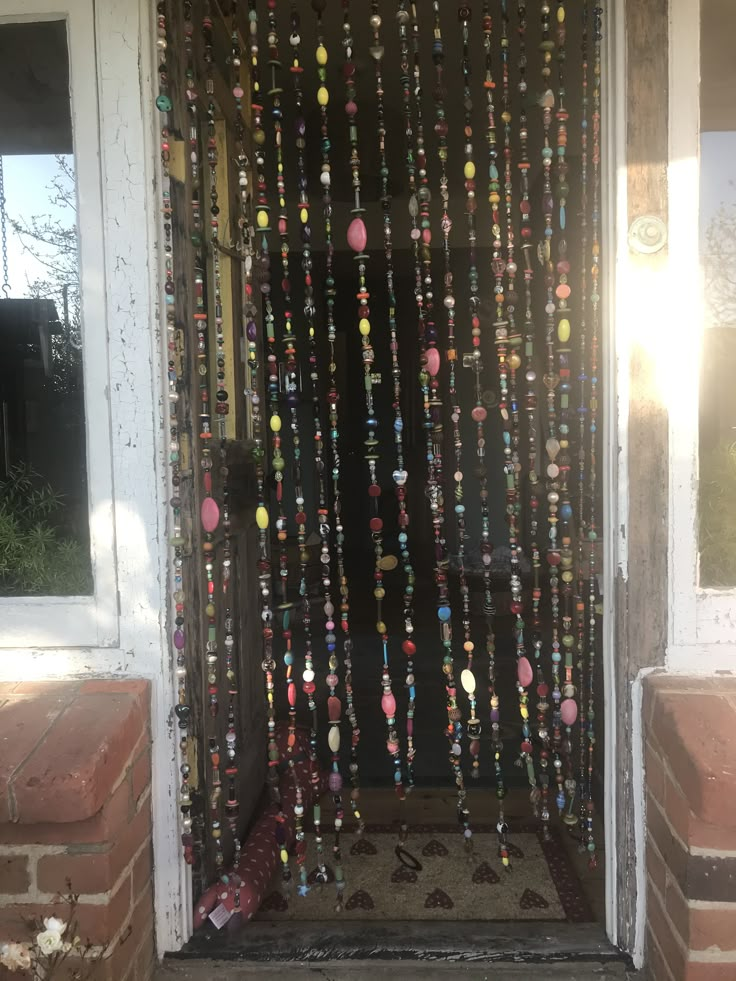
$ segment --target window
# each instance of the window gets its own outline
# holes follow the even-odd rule
[[[98,106],[93,3],[89,0],[28,0],[14,8],[6,1],[0,14],[0,142],[4,196],[3,220],[7,260],[0,262],[0,602],[0,648],[115,646],[118,640],[117,588],[115,571],[108,358]]]
[[[69,63],[65,20],[0,25],[0,114],[5,122],[0,130],[0,230],[3,244],[0,324],[0,596],[29,595],[84,595],[92,592],[86,462],[76,178],[74,160],[69,85]]]
[[[736,8],[730,0],[701,0],[700,168],[700,211],[699,234],[701,267],[704,290],[704,324],[700,394],[699,451],[700,459],[699,505],[700,519],[700,586],[708,588],[728,588],[736,586],[736,344],[736,144],[736,65],[730,40],[736,32]]]

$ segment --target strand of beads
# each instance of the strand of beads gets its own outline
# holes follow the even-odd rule
[[[409,148],[407,160],[411,157],[410,171],[419,176],[419,186],[410,199],[410,214],[419,221],[412,228],[417,300],[419,308],[420,384],[423,393],[427,452],[427,492],[432,520],[435,555],[435,579],[440,637],[444,650],[443,661],[448,719],[449,758],[458,789],[457,810],[467,846],[471,843],[470,815],[462,768],[462,734],[461,711],[458,705],[452,648],[452,616],[447,575],[447,548],[444,532],[444,513],[442,456],[443,442],[442,406],[439,378],[440,356],[437,347],[437,332],[434,320],[434,300],[431,265],[430,191],[428,184],[422,105],[419,28],[416,4],[412,3],[410,15],[406,3],[400,0],[397,16],[401,47],[402,84]],[[411,21],[413,58],[413,90],[408,73],[407,26]],[[414,134],[411,129],[412,94],[416,123],[416,160],[412,152]]]
[[[396,302],[394,276],[391,201],[388,179],[389,175],[386,151],[386,135],[383,76],[383,63],[384,47],[381,41],[381,19],[378,0],[372,0],[370,20],[373,37],[370,53],[375,62],[379,153],[381,182],[380,186],[384,231],[384,245],[393,387],[394,439],[396,451],[396,464],[393,475],[398,506],[398,541],[405,577],[403,604],[405,638],[401,645],[407,659],[405,684],[408,692],[406,723],[407,750],[406,755],[407,784],[410,788],[414,783],[413,768],[414,758],[413,723],[416,699],[413,659],[416,649],[413,639],[414,623],[413,599],[415,576],[410,553],[408,532],[409,520],[406,497],[407,474],[404,457],[404,420],[401,402],[401,373],[396,315]],[[403,841],[408,832],[404,820],[400,833]],[[392,565],[392,557],[385,557],[384,564]]]
[[[515,618],[513,630],[517,662],[517,680],[520,696],[520,711],[525,745],[521,750],[525,753],[533,806],[536,810],[538,791],[530,765],[528,693],[521,691],[530,687],[533,679],[533,672],[526,653],[519,555],[520,481],[521,466],[519,457],[520,425],[517,389],[517,372],[521,365],[520,353],[521,335],[516,323],[516,307],[518,300],[516,289],[515,233],[513,209],[512,110],[510,87],[510,62],[509,17],[507,0],[501,0],[502,119],[504,136],[504,198],[506,225],[506,253],[505,266],[506,282],[502,296],[496,300],[504,303],[504,323],[499,338],[505,342],[506,354],[505,364],[499,359],[500,378],[507,383],[506,400],[502,399],[504,470],[506,497],[506,513],[509,530],[511,611]]]
[[[557,338],[559,410],[559,434],[560,452],[556,462],[559,470],[559,578],[562,582],[561,646],[565,657],[563,686],[554,699],[553,736],[555,744],[559,746],[562,759],[555,759],[557,788],[556,801],[558,810],[562,815],[566,799],[571,797],[573,806],[575,782],[572,778],[572,751],[571,728],[577,718],[576,690],[573,681],[572,588],[574,559],[572,548],[571,525],[573,510],[569,498],[568,482],[570,470],[569,440],[570,426],[570,347],[571,325],[568,301],[571,293],[569,282],[570,263],[567,256],[566,227],[566,205],[569,189],[567,182],[568,165],[566,159],[568,114],[565,106],[566,14],[563,0],[558,0],[557,21],[558,98],[556,115],[557,123],[557,191],[560,236],[558,241],[557,284],[555,292],[557,303]],[[562,726],[566,729],[563,739]]]
[[[279,39],[276,18],[276,0],[267,0],[268,24],[269,66],[271,70],[271,86],[269,93],[272,103],[273,136],[277,170],[277,188],[279,212],[278,227],[282,268],[281,289],[284,307],[284,331],[282,337],[286,369],[285,387],[287,407],[289,411],[292,452],[292,472],[300,572],[299,593],[302,600],[304,652],[304,667],[302,673],[302,688],[307,697],[312,723],[310,734],[310,780],[315,783],[315,734],[316,711],[314,672],[311,635],[311,614],[307,589],[307,567],[309,556],[306,544],[306,519],[302,482],[300,432],[298,414],[298,366],[293,319],[289,259],[290,254],[287,199],[284,170],[281,96],[283,91],[278,79],[278,72],[282,67],[279,57]],[[299,876],[298,895],[305,896],[309,890],[306,862],[307,842],[304,827],[303,788],[297,785],[295,809],[296,842],[295,853]],[[285,660],[288,674],[293,665],[291,618],[291,606],[285,589],[283,608],[283,634],[286,645]],[[289,695],[296,703],[296,690],[290,686]],[[290,716],[295,726],[295,706],[291,706]],[[291,765],[292,773],[296,782],[295,771]]]
[[[586,629],[585,616],[586,530],[587,524],[586,501],[586,423],[587,413],[586,396],[587,332],[589,229],[589,148],[588,137],[589,115],[589,55],[588,51],[590,11],[588,0],[584,0],[582,7],[582,38],[581,42],[582,70],[581,121],[581,163],[580,184],[581,194],[580,217],[580,254],[582,258],[580,265],[580,301],[578,382],[579,386],[578,425],[578,487],[576,512],[577,522],[577,579],[575,600],[578,674],[580,699],[580,726],[578,776],[579,811],[577,821],[583,829],[586,813],[585,787],[586,781],[586,727],[587,723],[584,698],[587,685],[585,651]],[[573,816],[571,807],[565,820]]]
[[[283,593],[288,573],[285,548],[286,536],[286,520],[283,502],[283,483],[284,461],[281,452],[278,360],[276,350],[269,250],[270,208],[268,201],[265,159],[266,134],[263,125],[264,110],[260,77],[257,0],[249,0],[250,66],[252,124],[257,176],[256,226],[260,239],[259,257],[261,298],[263,302],[267,370],[266,375],[269,401],[272,465],[276,485],[277,519],[277,533],[280,544],[280,580]],[[280,754],[276,740],[276,718],[273,646],[273,611],[271,605],[272,574],[269,534],[270,517],[265,481],[265,469],[261,461],[261,479],[256,517],[259,530],[259,579],[263,641],[264,645],[262,667],[265,677],[267,708],[269,796],[279,809],[274,828],[282,865],[282,879],[286,888],[291,879],[279,783]],[[295,690],[293,682],[289,639],[285,656],[289,718],[289,744],[293,747],[295,740]],[[249,355],[256,352],[257,327],[254,310],[248,323]],[[257,399],[257,365],[252,363],[253,393],[252,400]],[[254,420],[254,435],[257,455],[258,445]],[[255,459],[265,460],[265,446],[262,455]]]
[[[592,149],[591,276],[591,319],[589,425],[590,438],[589,461],[589,521],[587,530],[589,549],[588,576],[588,702],[586,716],[586,728],[588,764],[586,778],[586,809],[584,837],[591,868],[596,866],[596,848],[594,826],[593,780],[595,757],[595,724],[594,683],[598,640],[597,617],[597,532],[598,526],[597,443],[598,384],[597,378],[600,322],[600,263],[601,243],[600,232],[601,180],[601,94],[602,72],[602,27],[603,9],[602,0],[597,0],[593,10],[593,31],[594,53],[592,101],[593,140]]]
[[[537,377],[534,346],[536,333],[533,309],[533,253],[530,197],[529,192],[528,120],[526,112],[528,85],[526,77],[527,64],[526,45],[526,0],[517,0],[519,46],[518,51],[519,80],[518,87],[520,109],[519,122],[519,150],[517,166],[520,175],[521,249],[524,261],[525,312],[524,316],[525,376],[526,385],[525,406],[527,416],[529,536],[532,570],[532,638],[537,686],[537,734],[542,747],[539,762],[547,761],[548,730],[546,721],[549,689],[545,679],[541,657],[542,649],[541,590],[540,578],[541,560],[538,538],[539,524],[538,472],[537,407]]]
[[[423,408],[423,428],[425,433],[427,468],[428,475],[433,472],[434,462],[431,431],[432,427],[429,390],[429,373],[426,369],[426,330],[424,290],[420,245],[422,234],[418,219],[419,213],[419,193],[417,185],[417,172],[412,114],[411,81],[409,71],[409,50],[407,26],[410,18],[406,3],[400,4],[396,19],[399,26],[402,102],[405,121],[406,153],[405,157],[409,191],[409,211],[411,226],[410,234],[415,271],[415,282],[414,293],[417,305],[418,333],[421,368],[419,377]],[[416,648],[413,642],[407,640],[405,650],[407,654],[407,677],[413,677],[413,665],[412,658]],[[407,735],[411,724],[411,742],[408,749],[412,770],[416,757],[416,751],[413,742],[413,724],[407,710]],[[393,477],[397,487],[405,485],[406,480],[405,470],[400,466]],[[409,771],[409,782],[413,781]]]
[[[490,521],[488,483],[488,472],[485,449],[485,423],[487,412],[483,400],[482,378],[484,369],[481,350],[480,318],[477,323],[473,322],[472,334],[473,346],[473,368],[475,379],[475,407],[471,414],[476,424],[477,462],[476,472],[479,479],[481,519],[481,555],[483,564],[484,610],[486,625],[486,646],[489,659],[488,674],[488,686],[490,702],[491,739],[498,806],[497,828],[499,852],[504,867],[510,868],[504,803],[506,791],[502,762],[503,744],[501,738],[500,715],[500,700],[496,685],[495,639],[493,621],[495,606],[493,601],[491,569],[492,547],[490,536]],[[489,153],[489,198],[496,225],[499,196],[494,95],[495,83],[493,74],[492,41],[493,24],[488,1],[484,0],[482,11],[482,27],[485,67],[484,86],[487,121],[486,139]]]
[[[559,564],[558,539],[558,505],[559,497],[557,479],[560,466],[555,462],[561,448],[557,437],[556,390],[559,380],[555,363],[556,310],[555,301],[555,272],[552,257],[553,219],[554,204],[551,173],[554,154],[551,144],[551,128],[555,97],[550,85],[551,70],[554,42],[550,37],[550,4],[544,0],[541,6],[542,42],[540,46],[543,60],[542,78],[545,89],[541,99],[543,126],[543,144],[542,155],[543,177],[542,209],[545,223],[543,240],[538,254],[543,269],[546,292],[545,317],[546,368],[544,379],[547,395],[546,429],[548,528],[547,560],[549,572],[551,616],[552,730],[550,745],[555,775],[559,769],[559,705],[560,698],[559,583],[557,568]],[[541,776],[542,790],[542,819],[546,824],[549,820],[549,800],[550,778],[548,771],[549,760],[545,757]]]
[[[227,411],[227,393],[224,387],[224,344],[219,247],[219,211],[217,185],[217,146],[215,124],[212,35],[213,27],[209,4],[204,3],[202,27],[207,103],[207,157],[209,173],[210,213],[210,251],[212,259],[212,272],[211,279],[213,306],[209,323],[214,322],[215,337],[214,372],[216,388],[215,411],[218,415],[218,423],[222,471],[224,467],[225,443],[225,423],[221,408]],[[215,842],[215,862],[218,873],[222,874],[224,863],[222,832],[222,780],[220,747],[217,736],[213,735],[209,740],[209,755],[211,767],[211,793],[210,798],[211,834]],[[216,633],[212,628],[215,617],[214,572],[214,546],[209,560],[212,570],[208,570],[208,612],[211,634],[208,641],[206,660],[209,710],[213,718],[219,715],[219,663]],[[203,527],[208,530],[207,523],[213,525],[211,532],[215,531],[222,518],[227,544],[227,552],[223,543],[223,561],[229,561],[229,520],[226,501],[223,494],[223,508],[219,509],[213,498],[205,498],[202,514]],[[232,634],[226,625],[226,630],[232,646]],[[204,505],[209,505],[209,513],[205,514]],[[223,575],[223,586],[227,583]],[[213,401],[210,391],[209,402]],[[230,620],[228,611],[226,621]]]
[[[333,273],[334,247],[332,236],[332,214],[330,144],[328,125],[329,92],[326,85],[328,54],[324,41],[323,13],[326,7],[326,0],[312,0],[312,7],[317,16],[318,43],[315,56],[319,83],[317,98],[320,114],[321,147],[322,161],[320,180],[322,191],[326,267],[324,285],[325,316],[330,354],[329,365],[328,399],[330,423],[330,442],[333,460],[332,478],[333,484],[332,508],[336,529],[336,554],[341,596],[341,625],[345,655],[346,712],[350,721],[354,738],[351,742],[351,774],[354,785],[353,807],[359,819],[358,801],[357,738],[357,720],[353,704],[352,687],[348,666],[350,662],[349,596],[342,551],[342,528],[340,520],[340,502],[337,394],[335,347],[336,331],[334,318],[335,282]],[[337,649],[330,657],[328,708],[329,725],[328,742],[331,753],[331,768],[329,783],[335,809],[333,855],[336,890],[336,911],[342,911],[345,884],[341,847],[341,833],[344,817],[342,794],[343,780],[340,768],[340,727],[343,704],[337,695],[338,671]],[[334,605],[327,599],[324,607],[326,619],[334,621]]]
[[[304,280],[304,310],[309,346],[310,381],[312,389],[314,464],[317,483],[317,521],[321,546],[320,551],[321,580],[325,617],[325,643],[329,661],[327,681],[331,699],[336,699],[335,692],[338,680],[334,672],[337,666],[336,655],[336,639],[332,617],[330,566],[329,530],[321,413],[320,386],[314,319],[315,311],[312,269],[310,210],[305,159],[306,135],[301,77],[303,70],[300,61],[300,17],[294,0],[292,0],[290,42],[292,53],[291,73],[293,77],[295,101],[295,143],[297,151],[297,180],[299,196],[299,216],[302,245],[302,268]],[[328,872],[325,864],[321,822],[321,807],[319,801],[319,767],[317,751],[317,702],[313,699],[310,739],[311,774],[314,800],[313,811],[317,865],[309,879],[323,886],[328,880]],[[303,600],[305,615],[309,616],[309,598],[305,581]],[[330,726],[332,741],[339,738],[339,731]],[[334,715],[334,703],[328,702],[329,711]]]
[[[444,64],[444,46],[441,27],[440,5],[437,1],[433,5],[434,22],[433,59],[435,67],[435,84],[433,90],[438,159],[440,166],[440,195],[442,211],[441,225],[444,262],[444,305],[447,324],[447,389],[450,405],[455,455],[454,488],[459,590],[461,599],[464,642],[463,647],[466,657],[466,667],[461,673],[461,684],[468,698],[470,713],[466,729],[472,763],[471,775],[477,779],[479,772],[479,759],[481,727],[477,715],[476,683],[473,671],[474,649],[471,631],[470,596],[465,565],[465,549],[466,535],[462,463],[461,410],[456,383],[457,353],[455,331],[455,302],[450,245],[452,223],[449,212],[448,145],[447,139],[449,128],[445,103]],[[471,319],[478,314],[473,304],[477,301],[477,269],[475,263],[475,166],[472,159],[472,145],[469,141],[473,131],[468,129],[470,116],[469,61],[466,49],[463,64],[466,99],[466,160],[464,164],[467,221],[470,240],[470,260],[469,275],[471,290]]]
[[[506,508],[509,530],[511,611],[515,619],[513,631],[517,658],[517,681],[520,688],[530,689],[535,674],[527,656],[524,628],[522,589],[520,567],[519,525],[521,506],[521,467],[519,454],[520,442],[520,419],[517,389],[517,373],[521,366],[520,348],[523,338],[515,320],[518,297],[516,290],[515,232],[513,207],[512,108],[510,85],[509,13],[507,0],[501,1],[502,117],[504,128],[504,194],[506,225],[506,283],[504,295],[508,351],[506,363],[508,384],[507,418],[504,418],[504,473],[506,489]],[[536,811],[539,792],[530,766],[531,758],[529,749],[530,737],[528,694],[520,695],[520,705],[527,767],[533,807]]]
[[[396,725],[397,708],[389,670],[388,647],[388,630],[383,618],[382,606],[385,593],[383,582],[384,570],[387,566],[383,545],[383,520],[380,515],[380,487],[377,470],[380,456],[380,445],[377,435],[378,428],[373,395],[373,366],[375,354],[372,344],[369,300],[370,294],[367,288],[366,267],[368,257],[366,253],[367,237],[361,201],[360,159],[358,145],[357,112],[352,29],[350,21],[349,0],[343,0],[343,22],[345,59],[344,72],[346,91],[345,109],[348,121],[350,148],[350,164],[355,205],[351,210],[352,219],[347,232],[348,244],[355,254],[358,271],[358,326],[361,338],[367,416],[365,423],[367,434],[364,445],[369,478],[368,492],[371,504],[369,526],[374,552],[374,596],[376,600],[376,629],[381,638],[383,657],[381,680],[382,692],[381,706],[386,718],[387,732],[387,748],[393,762],[395,787],[400,800],[405,797],[400,748]]]
[[[261,468],[260,482],[263,482],[262,421],[260,417],[259,381],[250,368],[251,332],[254,342],[257,336],[255,321],[256,311],[253,301],[253,281],[254,230],[251,219],[252,209],[252,198],[249,174],[249,161],[245,149],[246,129],[243,114],[243,99],[245,95],[241,78],[242,56],[240,42],[238,5],[234,3],[231,14],[231,87],[235,108],[235,154],[238,173],[239,210],[237,220],[238,248],[242,258],[243,292],[243,324],[245,328],[246,353],[246,394],[251,402],[251,418],[258,416],[259,439],[253,454],[255,469]],[[226,677],[228,684],[228,723],[226,738],[228,793],[225,810],[234,844],[233,866],[238,868],[241,846],[238,824],[239,804],[237,797],[238,757],[239,753],[237,707],[239,691],[233,635],[233,622],[231,611],[227,609],[225,624]],[[230,574],[229,515],[225,514],[229,494],[226,474],[223,489],[223,503],[225,538],[223,568],[223,590],[227,589]],[[240,906],[240,888],[235,893],[236,909]],[[251,331],[248,326],[251,321],[255,324]],[[225,447],[221,441],[221,454]],[[258,500],[260,507],[262,495]]]
[[[157,4],[157,40],[159,91],[155,104],[162,115],[161,137],[162,199],[164,273],[163,299],[166,313],[168,398],[169,404],[169,457],[172,494],[170,501],[172,513],[168,546],[172,549],[172,596],[174,611],[173,647],[176,652],[176,668],[177,701],[175,709],[180,736],[179,745],[181,783],[179,790],[179,807],[181,815],[181,838],[185,861],[191,865],[194,857],[194,839],[192,833],[190,774],[188,759],[191,708],[188,701],[186,609],[183,576],[183,547],[185,543],[182,526],[180,434],[185,423],[180,417],[180,392],[183,361],[184,332],[177,328],[174,267],[171,180],[169,171],[170,155],[170,128],[169,115],[172,105],[169,89],[167,61],[168,38],[167,34],[166,3]]]
[[[500,206],[501,192],[498,164],[498,142],[494,98],[495,83],[493,79],[491,50],[492,22],[488,4],[484,4],[484,44],[486,55],[486,97],[487,127],[486,138],[489,156],[489,198],[492,222],[492,247],[491,270],[494,280],[495,319],[493,323],[499,382],[499,409],[502,425],[504,453],[504,480],[507,485],[507,506],[513,507],[513,487],[514,475],[510,460],[512,440],[509,407],[508,321],[504,305],[505,301],[504,278],[506,263],[503,254]],[[516,623],[514,632],[517,649],[517,689],[522,732],[520,751],[521,764],[525,767],[531,790],[530,798],[536,811],[537,789],[529,721],[527,686],[531,683],[528,661],[519,648],[518,630]],[[491,658],[489,666],[492,726],[498,723],[498,695],[495,685],[495,658]],[[496,727],[493,731],[494,754],[500,751],[500,735]],[[505,793],[503,784],[499,782],[500,760],[496,767],[497,794]],[[505,821],[499,818],[500,838],[505,839]],[[508,94],[504,93],[504,114],[508,117]],[[506,57],[508,45],[501,40],[501,53]],[[503,68],[504,85],[507,89],[507,69],[504,61]],[[502,839],[501,846],[502,859],[505,845]],[[481,389],[477,386],[478,397]]]
[[[203,481],[200,519],[203,532],[203,553],[207,600],[204,613],[207,625],[207,639],[205,647],[208,680],[217,669],[217,647],[214,590],[214,570],[215,550],[213,534],[219,523],[219,508],[212,494],[212,460],[210,442],[212,438],[208,376],[209,347],[207,301],[205,282],[204,240],[201,205],[202,184],[199,152],[200,138],[193,50],[194,26],[192,20],[192,5],[185,2],[184,9],[186,99],[189,118],[189,175],[191,199],[190,237],[194,247],[194,291],[192,315],[197,336],[197,353],[199,388],[199,421],[200,459]],[[218,874],[224,862],[219,821],[219,802],[220,798],[219,761],[216,738],[208,737],[208,753],[210,760],[210,834],[215,848],[215,864]],[[217,700],[210,699],[210,715],[216,715]]]

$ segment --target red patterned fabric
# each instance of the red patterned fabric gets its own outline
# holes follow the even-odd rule
[[[209,887],[194,906],[194,929],[201,927],[215,908],[221,904],[232,914],[235,904],[235,895],[239,888],[242,920],[247,921],[258,911],[279,860],[279,849],[275,837],[276,819],[279,812],[273,805],[267,805],[256,820],[247,838],[243,843],[238,864],[226,870],[228,883],[218,882]],[[302,790],[305,810],[313,803],[313,793],[310,781],[309,736],[305,729],[297,729],[296,749],[302,758],[294,764],[293,770],[282,775],[280,783],[286,847],[290,849],[294,840],[295,777]],[[278,725],[276,739],[282,759],[286,752],[288,733],[286,725]],[[326,775],[321,773],[320,796],[326,788]]]

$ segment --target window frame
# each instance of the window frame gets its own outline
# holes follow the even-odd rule
[[[63,20],[66,24],[69,65],[71,112],[77,193],[82,324],[82,349],[91,570],[93,578],[93,593],[88,596],[50,596],[0,597],[0,648],[116,647],[119,642],[119,611],[116,564],[109,383],[110,379],[103,216],[97,62],[95,35],[95,12],[93,0],[26,0],[14,10],[0,12],[0,24]]]
[[[670,143],[668,173],[670,210],[669,233],[669,295],[667,305],[676,338],[696,348],[697,356],[688,361],[692,376],[685,385],[672,383],[669,401],[670,495],[670,593],[668,667],[697,673],[736,669],[736,587],[719,589],[702,587],[699,582],[699,441],[700,359],[705,329],[704,281],[699,267],[697,277],[697,294],[700,302],[678,306],[678,283],[692,281],[693,210],[682,206],[685,200],[695,201],[697,216],[700,212],[700,32],[701,3],[690,0],[672,0],[670,43]]]

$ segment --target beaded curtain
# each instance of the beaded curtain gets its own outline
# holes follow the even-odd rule
[[[180,48],[187,119],[182,131],[193,196],[182,215],[172,214],[170,133],[176,124],[171,66],[172,15],[165,2],[158,5],[166,311],[168,315],[172,464],[172,575],[182,751],[182,839],[189,862],[203,849],[214,853],[214,876],[225,875],[224,829],[237,862],[241,834],[237,774],[245,749],[238,730],[237,629],[227,595],[231,554],[225,421],[233,396],[225,388],[228,331],[243,331],[257,533],[256,563],[266,714],[267,780],[284,882],[306,897],[313,883],[335,881],[338,909],[345,886],[340,845],[342,827],[362,829],[361,774],[379,767],[396,792],[397,856],[409,865],[411,830],[404,803],[437,743],[419,738],[430,715],[457,795],[458,831],[473,848],[473,803],[490,795],[496,813],[499,863],[510,870],[504,799],[521,774],[543,834],[558,819],[577,835],[595,864],[596,712],[600,668],[598,414],[602,6],[594,0],[478,0],[472,3],[338,0],[252,0],[210,5],[184,2]],[[235,188],[226,204],[242,274],[242,323],[226,324],[221,299],[221,202],[215,124],[223,97],[230,99]],[[207,792],[204,817],[193,821],[187,743],[196,728],[187,678],[194,657],[186,625],[204,623],[210,712],[226,714],[224,752],[206,724],[197,730]],[[188,571],[201,584],[202,608],[185,601],[179,433],[190,425],[197,442],[202,564]],[[176,285],[172,225],[185,224],[194,246],[186,284],[191,320],[181,334],[174,311]],[[382,718],[381,753],[361,736]],[[190,345],[197,372],[182,371],[180,345]],[[220,61],[229,83],[223,96],[214,78]],[[228,48],[217,47],[220,23],[229,24]],[[323,825],[320,798],[330,795],[329,828]]]

